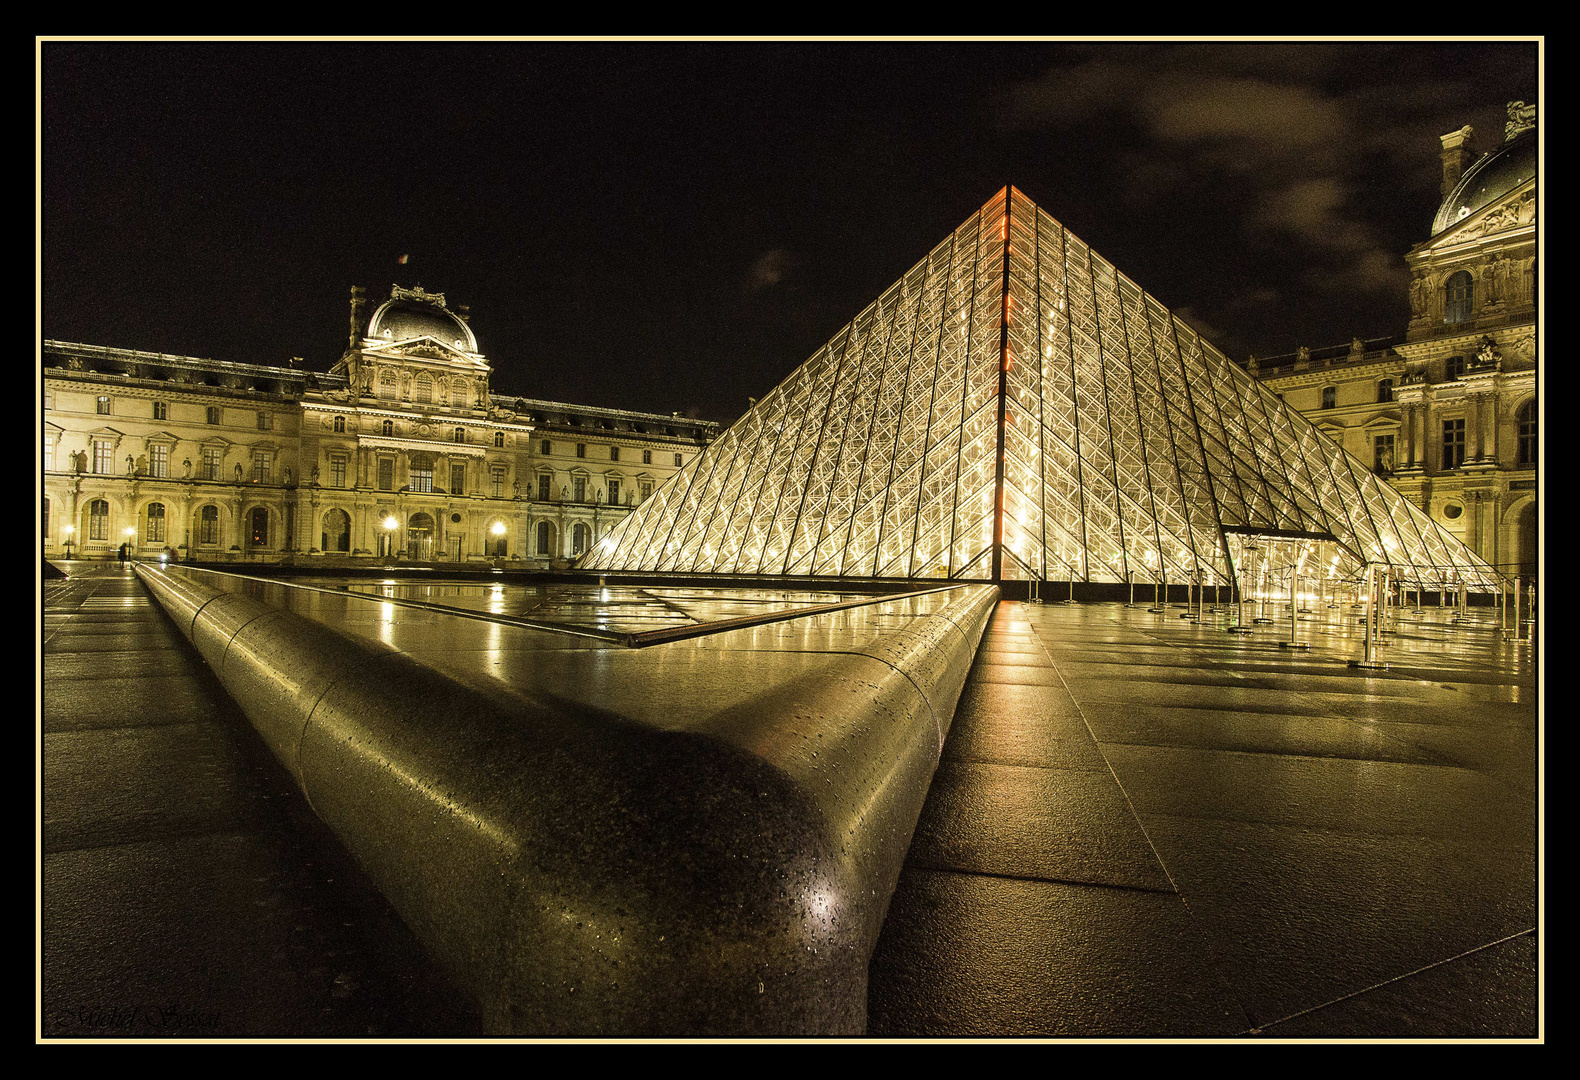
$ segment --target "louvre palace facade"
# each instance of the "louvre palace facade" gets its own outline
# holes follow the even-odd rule
[[[1510,102],[1502,142],[1484,155],[1472,152],[1473,130],[1469,127],[1441,136],[1442,200],[1431,222],[1429,237],[1404,256],[1411,273],[1409,322],[1403,340],[1382,339],[1249,362],[1250,371],[1449,532],[1506,575],[1532,575],[1537,569],[1538,362],[1536,303],[1537,132],[1535,106]]]
[[[443,294],[397,286],[370,314],[361,289],[352,292],[350,337],[342,359],[327,371],[309,371],[301,364],[262,366],[55,341],[43,347],[43,546],[46,557],[110,558],[128,541],[136,555],[199,562],[480,562],[543,568],[562,566],[587,549],[713,439],[717,425],[697,420],[497,395],[465,310],[451,310]]]

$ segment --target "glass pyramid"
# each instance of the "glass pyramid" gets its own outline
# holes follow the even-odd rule
[[[579,564],[599,570],[809,577],[1110,582],[1201,579],[1206,584],[1231,584],[1240,550],[1257,535],[1307,541],[1328,575],[1354,577],[1367,562],[1382,563],[1412,587],[1493,589],[1498,575],[1474,554],[1015,189],[1006,187],[605,537]]]

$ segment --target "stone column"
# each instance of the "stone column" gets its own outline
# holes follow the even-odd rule
[[[1485,443],[1484,432],[1486,411],[1485,407],[1487,394],[1477,393],[1473,397],[1474,453],[1473,461],[1483,461]]]

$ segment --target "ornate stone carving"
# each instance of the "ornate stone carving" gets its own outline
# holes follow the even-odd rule
[[[1428,312],[1428,301],[1430,289],[1424,275],[1417,275],[1412,280],[1410,286],[1411,312],[1414,317],[1424,317]]]
[[[408,289],[395,284],[392,287],[391,300],[413,300],[419,302],[432,304],[447,310],[444,293],[430,293],[422,289],[420,285]]]
[[[1518,101],[1507,102],[1505,133],[1505,141],[1511,140],[1524,131],[1536,127],[1536,105]]]

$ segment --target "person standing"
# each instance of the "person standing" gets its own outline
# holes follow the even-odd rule
[[[122,570],[124,570],[127,566],[130,554],[130,543],[124,542],[120,545],[119,552],[119,556]]]

